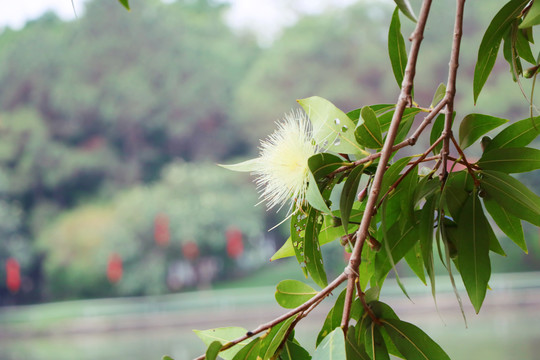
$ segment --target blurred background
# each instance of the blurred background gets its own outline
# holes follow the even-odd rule
[[[216,163],[232,163],[256,156],[258,142],[274,130],[275,121],[297,106],[295,100],[319,94],[347,111],[369,104],[395,102],[398,92],[387,55],[386,40],[393,1],[178,0],[130,0],[130,13],[113,0],[72,1],[68,0],[24,1],[0,5],[0,280],[0,360],[97,359],[159,359],[164,353],[183,360],[204,353],[204,346],[190,330],[236,325],[250,328],[282,312],[273,300],[274,285],[284,278],[303,279],[295,260],[268,261],[287,238],[287,225],[268,232],[286,213],[266,212],[249,177],[219,168]],[[390,279],[386,296],[401,317],[421,324],[456,359],[533,359],[538,350],[540,310],[540,246],[538,228],[524,227],[530,254],[525,255],[499,233],[508,258],[492,255],[494,274],[486,305],[478,317],[466,306],[470,328],[466,330],[457,302],[442,268],[437,311],[428,288],[416,279],[405,280],[416,304],[405,301]],[[506,1],[468,2],[456,107],[459,119],[472,111],[518,120],[528,117],[528,105],[503,61],[499,61],[475,108],[472,102],[472,78],[478,45],[489,21]],[[428,105],[438,84],[445,81],[452,34],[454,1],[435,1],[420,57],[415,88],[416,102]],[[345,267],[343,250],[337,243],[326,246],[323,253],[332,277]],[[324,307],[300,326],[299,333],[311,347],[325,316]],[[539,171],[519,178],[540,194]],[[412,32],[412,23],[401,17],[405,36]],[[416,153],[426,145],[421,141],[407,152]],[[474,158],[481,150],[472,146],[467,154]]]

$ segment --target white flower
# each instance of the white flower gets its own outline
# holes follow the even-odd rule
[[[267,204],[268,209],[278,206],[280,210],[290,199],[292,203],[288,213],[294,212],[304,203],[307,189],[309,172],[308,159],[317,152],[317,147],[312,139],[310,122],[306,115],[299,111],[288,113],[283,120],[277,123],[278,127],[266,140],[261,141],[259,148],[260,154],[258,158],[234,165],[224,166],[229,169],[239,171],[251,171],[256,177],[256,183],[261,197]]]

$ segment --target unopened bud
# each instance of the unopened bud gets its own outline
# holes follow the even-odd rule
[[[367,187],[365,188],[361,191],[358,193],[357,198],[358,201],[361,202],[364,200],[367,194]]]
[[[372,236],[370,235],[367,240],[367,242],[370,247],[373,251],[378,252],[381,248],[381,243]]]
[[[538,65],[537,65],[527,69],[523,72],[523,76],[526,78],[531,78],[537,74],[540,68],[540,64]]]

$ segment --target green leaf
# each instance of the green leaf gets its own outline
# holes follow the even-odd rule
[[[486,153],[495,149],[524,147],[531,143],[540,133],[540,116],[532,118],[527,118],[510,125],[504,129],[492,139],[486,147],[483,153]]]
[[[400,231],[399,223],[395,223],[387,232],[386,240],[394,263],[396,263],[415,245],[419,238],[418,233],[418,222],[408,224],[404,231]],[[392,263],[389,258],[387,251],[381,250],[376,255],[375,261],[376,277],[379,285],[380,282],[392,268]]]
[[[486,170],[494,170],[506,173],[517,173],[533,171],[533,170],[540,169],[540,150],[526,147],[520,147],[518,148],[511,148],[495,149],[487,153],[484,153],[480,160],[477,163],[480,168]]]
[[[356,166],[351,172],[348,176],[343,187],[341,194],[340,201],[340,205],[341,219],[343,227],[346,232],[348,231],[349,221],[350,216],[353,205],[357,197],[357,193],[360,180],[362,174],[365,166]]]
[[[484,197],[483,202],[486,209],[500,229],[516,244],[526,253],[528,253],[528,251],[524,236],[523,230],[520,219],[511,214],[503,208],[495,201],[488,197]]]
[[[130,10],[129,1],[127,0],[117,0],[128,10]]]
[[[280,354],[279,360],[310,360],[311,357],[308,351],[298,344],[292,341],[288,340],[284,345],[284,347]]]
[[[381,184],[380,192],[381,196],[387,192],[391,185],[395,183],[400,177],[400,173],[413,157],[405,157],[398,160],[388,168],[384,175],[383,180]]]
[[[484,134],[509,121],[508,120],[481,114],[468,114],[461,122],[459,130],[459,139],[460,147],[464,149],[470,146]]]
[[[238,327],[226,327],[222,328],[218,328],[206,330],[193,330],[200,339],[209,347],[213,342],[217,341],[224,345],[233,340],[245,335],[248,330]],[[235,354],[239,351],[241,347],[247,344],[247,342],[243,342],[233,347],[220,353],[220,357],[226,360],[232,360]]]
[[[374,111],[368,106],[364,106],[361,111],[361,118],[363,119],[363,123],[359,124],[355,131],[355,135],[359,143],[366,147],[376,149],[382,148],[383,145],[381,129],[376,115]]]
[[[256,360],[258,359],[261,342],[262,339],[260,337],[252,340],[246,345],[239,350],[234,357],[233,360]]]
[[[511,176],[501,172],[486,170],[481,171],[482,177],[479,179],[483,190],[505,210],[509,213],[519,218],[527,221],[537,226],[540,226],[540,198],[520,182]]]
[[[479,48],[477,61],[474,72],[473,87],[474,103],[476,103],[478,97],[494,66],[501,41],[505,33],[508,29],[513,21],[519,16],[521,11],[530,0],[511,0],[497,13],[491,22],[483,37]]]
[[[260,160],[257,158],[253,159],[251,159],[246,161],[235,164],[226,165],[224,164],[218,164],[218,166],[222,167],[229,170],[240,172],[251,172],[257,170],[260,166]]]
[[[518,26],[522,29],[530,27],[536,25],[540,24],[540,2],[538,1],[533,1],[532,5],[520,26]]]
[[[171,357],[166,355],[162,357],[162,360],[175,360]]]
[[[407,360],[450,360],[450,358],[439,345],[435,342],[424,332],[419,328],[412,324],[396,319],[381,319],[385,329],[394,344]]]
[[[441,136],[444,129],[445,121],[445,115],[443,114],[439,114],[435,120],[433,124],[432,129],[430,135],[430,145],[431,145],[437,141],[440,136]],[[441,141],[433,150],[433,153],[436,154],[440,153],[441,150],[443,145]]]
[[[437,105],[444,97],[446,93],[446,85],[443,83],[441,83],[436,90],[431,103],[431,107],[433,107]]]
[[[488,283],[491,273],[491,268],[489,256],[490,239],[488,235],[489,230],[485,224],[489,225],[486,220],[480,202],[474,193],[469,197],[464,206],[458,221],[458,242],[457,246],[459,254],[458,259],[459,269],[466,289],[470,299],[477,313],[479,312],[487,291]]]
[[[366,330],[366,334],[364,338],[364,342],[366,351],[369,357],[374,360],[383,360],[390,359],[383,337],[378,327],[375,323],[371,323],[371,324]]]
[[[317,348],[313,356],[313,360],[346,360],[345,340],[343,331],[341,328],[337,328],[328,335]]]
[[[530,44],[522,30],[516,30],[516,38],[515,42],[516,50],[519,56],[531,64],[536,65],[536,60],[532,52]]]
[[[434,221],[434,214],[436,206],[435,196],[432,196],[427,199],[420,213],[419,234],[419,243],[421,251],[423,263],[429,278],[433,297],[435,298],[435,277],[434,270],[433,247]]]
[[[420,244],[418,241],[405,255],[405,259],[408,265],[423,283],[427,285],[424,270],[424,266]]]
[[[302,271],[307,278],[308,274],[306,265],[306,261],[304,249],[305,238],[307,222],[307,215],[302,212],[292,215],[290,225],[290,241],[294,253]],[[273,256],[272,259],[276,259]],[[310,209],[312,207],[307,207]],[[286,242],[284,246],[287,244]]]
[[[310,207],[307,213],[307,220],[303,247],[305,254],[305,262],[307,270],[316,284],[323,288],[327,285],[327,278],[323,263],[323,259],[318,241],[318,235],[322,225],[323,217],[320,212]]]
[[[282,280],[276,287],[275,298],[279,305],[285,308],[290,309],[296,308],[297,306],[301,305],[310,299],[318,293],[315,289],[308,285],[296,280]]]
[[[396,104],[372,104],[374,105],[369,105],[370,108],[375,111],[376,115],[379,116],[395,108]],[[360,116],[362,108],[358,108],[347,113],[347,116],[356,124],[357,124],[360,118]]]
[[[417,20],[413,10],[408,0],[394,0],[394,1],[398,7],[403,13],[406,16],[414,22],[418,21]]]
[[[443,197],[442,199],[453,219],[458,219],[462,208],[466,201],[470,192],[472,191],[473,185],[472,177],[470,175],[466,170],[450,173],[443,190]]]
[[[329,183],[329,181],[326,176],[344,164],[342,159],[334,155],[327,153],[320,153],[310,157],[308,160],[308,166],[310,170],[309,175],[309,185],[306,194],[306,198],[310,205],[323,212],[328,214],[331,212],[323,195],[324,190]]]
[[[266,360],[270,360],[274,355],[283,341],[289,329],[294,321],[298,315],[294,315],[269,329],[265,334],[261,336],[261,341],[258,359]]]
[[[346,294],[346,288],[340,294],[336,300],[333,306],[329,312],[321,329],[318,334],[316,342],[316,346],[318,346],[328,334],[341,325],[342,316],[344,307],[344,303]]]
[[[357,142],[354,134],[355,124],[348,116],[329,101],[317,96],[308,98],[297,101],[302,106],[309,117],[313,127],[313,138],[319,146],[330,151],[334,151],[339,153],[360,154],[368,154]]]
[[[205,355],[205,359],[208,360],[215,360],[217,357],[221,349],[222,345],[220,341],[213,341],[208,347],[206,352]]]
[[[394,75],[398,85],[401,88],[407,63],[407,54],[404,39],[402,34],[398,8],[396,8],[391,19],[388,36],[388,51]]]
[[[403,114],[398,133],[403,132],[402,128],[406,126],[408,127],[408,123],[413,121],[415,116],[422,110],[416,108],[406,108],[403,113]],[[388,130],[395,111],[392,110],[378,116],[378,119],[382,133]]]
[[[345,340],[346,346],[347,360],[371,360],[365,350],[363,344],[359,344],[357,340],[356,331],[355,327],[350,326],[347,332],[347,335]]]

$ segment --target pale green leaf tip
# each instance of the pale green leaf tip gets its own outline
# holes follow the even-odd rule
[[[246,161],[235,164],[216,164],[221,167],[232,171],[243,172],[251,172],[256,170],[257,168],[257,158],[253,159],[251,159]]]

